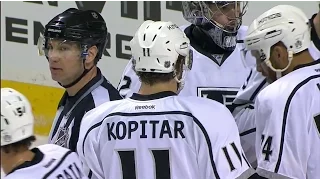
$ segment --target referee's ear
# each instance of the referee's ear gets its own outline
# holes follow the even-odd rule
[[[88,52],[88,55],[86,56],[85,63],[85,67],[86,69],[90,69],[94,64],[95,66],[95,59],[98,53],[98,49],[97,46],[93,46],[89,48],[87,52]]]

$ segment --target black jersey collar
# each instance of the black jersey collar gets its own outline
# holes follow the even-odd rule
[[[145,101],[159,99],[171,96],[173,96],[177,95],[177,94],[171,91],[165,91],[161,92],[153,94],[147,95],[143,95],[135,93],[130,97],[130,98],[134,100]]]
[[[97,66],[97,75],[92,79],[82,88],[73,96],[69,96],[66,90],[62,98],[59,103],[58,107],[63,106],[66,104],[67,100],[71,102],[71,104],[75,102],[85,93],[96,83],[101,79],[103,75],[102,75],[101,71]]]
[[[34,148],[31,150],[35,155],[31,161],[26,161],[13,169],[12,171],[7,174],[8,175],[12,173],[17,170],[29,167],[37,164],[41,162],[44,157],[44,155],[38,148]]]
[[[320,64],[320,59],[317,60],[309,63],[297,65],[296,68],[295,66],[293,70],[295,70],[306,67],[318,64]]]

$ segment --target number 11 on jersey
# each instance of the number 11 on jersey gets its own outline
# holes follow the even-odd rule
[[[162,150],[156,149],[158,150],[149,149],[151,154],[153,158],[154,163],[153,167],[155,168],[155,177],[153,178],[160,179],[170,179],[171,177],[170,164],[170,154],[169,150]],[[122,171],[123,179],[137,179],[136,158],[135,153],[137,153],[133,150],[126,150],[128,151],[122,150],[118,150],[117,152],[120,158]],[[147,168],[146,171],[148,170]]]
[[[234,166],[233,162],[229,154],[228,148],[229,149],[231,148],[228,146],[223,147],[222,149],[227,160],[230,168],[230,171],[232,171],[236,169]],[[236,146],[234,142],[233,142],[231,143],[230,144],[230,145],[235,153],[236,153],[237,156],[239,161],[240,161],[240,162],[242,166],[242,158],[243,157],[248,165],[249,166],[250,166],[247,161],[244,155],[245,154],[241,154],[240,153],[240,152]],[[241,155],[243,156],[241,158]]]

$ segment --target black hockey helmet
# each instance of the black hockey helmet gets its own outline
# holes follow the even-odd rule
[[[108,34],[107,29],[106,23],[102,16],[97,12],[93,10],[87,10],[85,11],[74,8],[70,8],[55,17],[45,26],[44,37],[44,52],[47,48],[48,39],[54,39],[52,38],[62,39],[67,41],[71,41],[80,43],[82,51],[81,55],[85,57],[87,53],[88,48],[95,45],[98,49],[98,53],[95,59],[96,63],[101,58],[106,46],[108,40],[106,35]]]

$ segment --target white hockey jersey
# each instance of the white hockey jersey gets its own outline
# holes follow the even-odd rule
[[[236,120],[239,129],[241,140],[242,145],[246,155],[249,161],[253,167],[256,167],[257,163],[256,164],[255,145],[255,133],[256,129],[254,115],[254,105],[255,99],[260,91],[265,88],[269,84],[264,76],[259,72],[257,72],[255,66],[249,74],[248,78],[242,87],[239,91],[234,101],[234,105],[235,109],[234,108],[233,114]],[[314,60],[320,59],[320,40],[317,35],[313,24],[312,22],[312,28],[311,35],[312,42],[310,46],[309,51],[312,56]],[[313,22],[314,15],[310,21]]]
[[[31,150],[35,153],[35,155],[32,161],[25,162],[14,169],[3,178],[10,179],[87,179],[88,177],[83,173],[82,166],[77,154],[73,152],[68,149],[52,144],[45,144]]]
[[[206,55],[192,47],[191,48],[193,52],[193,62],[192,69],[187,74],[184,87],[179,94],[181,96],[193,96],[204,97],[215,100],[227,106],[230,110],[232,109],[231,105],[238,91],[247,77],[250,70],[250,64],[254,64],[255,60],[253,57],[248,57],[246,61],[244,59],[244,43],[238,43],[235,50],[230,54],[228,58],[219,63],[217,59],[221,59],[223,56],[215,55]],[[124,97],[130,97],[134,93],[138,92],[141,85],[138,77],[132,68],[131,59],[124,71],[118,87],[120,94]],[[245,35],[248,26],[241,26],[238,32],[237,39],[242,40]],[[180,28],[185,30],[185,26]],[[191,40],[191,46],[192,44],[192,38]]]
[[[234,102],[237,106],[249,103],[253,104],[257,95],[262,89],[268,85],[268,84],[262,74],[256,71],[256,67],[253,67],[250,72],[248,77],[241,89],[239,91],[234,101]],[[316,33],[315,28],[313,22],[313,18],[317,15],[315,14],[310,20],[312,29],[311,30],[311,36],[312,42],[309,48],[309,52],[313,58],[314,59],[316,60],[320,58],[320,40]],[[239,114],[237,113],[241,110],[238,110],[233,113],[235,114]],[[242,108],[239,109],[243,109],[243,106]]]
[[[258,163],[257,173],[261,176],[268,178],[283,178],[306,179],[306,178],[315,179],[320,178],[320,59],[309,64],[302,65],[298,67],[292,72],[274,82],[261,91],[258,96],[255,103],[256,135],[256,148]]]
[[[114,179],[123,178],[138,179],[183,178],[202,179],[225,178],[229,179],[240,178],[247,178],[255,172],[250,166],[246,159],[241,146],[238,130],[233,117],[226,107],[219,103],[204,98],[192,97],[181,97],[172,92],[161,92],[156,94],[148,95],[133,94],[130,98],[106,103],[87,113],[82,121],[77,151],[86,171],[90,174],[89,178],[109,178]]]

